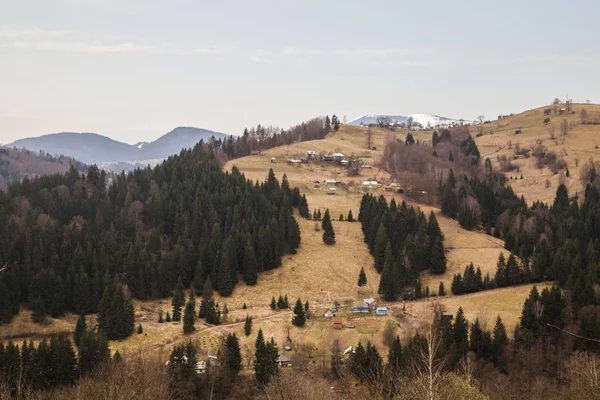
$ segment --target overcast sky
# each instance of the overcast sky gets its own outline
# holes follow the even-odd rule
[[[400,1],[299,1],[93,0],[0,0],[0,144],[20,138],[64,131],[100,133],[125,142],[150,141],[178,126],[195,126],[237,135],[255,124],[275,125],[285,128],[318,115],[334,114],[352,119],[368,113],[387,114],[427,113],[456,118],[492,117],[550,103],[555,96],[563,99],[567,94],[576,101],[600,102],[600,26],[598,19],[600,4],[597,0],[565,1]]]

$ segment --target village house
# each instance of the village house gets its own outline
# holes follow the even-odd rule
[[[362,301],[368,305],[370,310],[375,310],[377,307],[377,302],[372,298],[366,298]]]
[[[336,185],[337,183],[338,182],[334,179],[326,179],[323,181],[325,185]]]
[[[333,328],[337,330],[339,330],[343,329],[343,324],[341,320],[339,319],[337,319],[333,321]]]
[[[316,152],[312,150],[309,150],[305,152],[305,155],[307,159],[317,158],[318,156],[317,152]]]
[[[364,181],[362,184],[363,188],[368,189],[376,189],[381,185],[375,180],[367,180],[369,181]]]
[[[291,367],[292,365],[291,357],[288,357],[290,356],[283,354],[285,355],[281,355],[275,360],[280,367]]]

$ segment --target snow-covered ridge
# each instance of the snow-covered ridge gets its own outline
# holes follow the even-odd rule
[[[348,124],[358,126],[362,125],[367,126],[373,124],[378,124],[378,119],[385,118],[387,119],[388,123],[395,125],[407,125],[409,121],[414,125],[423,128],[432,127],[430,128],[442,127],[446,127],[463,124],[471,124],[476,121],[461,119],[456,119],[427,114],[394,115],[372,115],[366,115],[348,122]]]

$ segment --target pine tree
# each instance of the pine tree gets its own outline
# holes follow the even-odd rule
[[[199,291],[204,287],[205,281],[205,273],[202,261],[202,257],[199,257],[196,267],[194,275],[193,286],[194,287],[196,291],[196,295],[200,295],[203,294]]]
[[[381,273],[384,267],[386,247],[389,241],[387,234],[387,230],[384,222],[383,221],[379,223],[377,231],[375,237],[374,249],[374,253],[375,265],[377,272]]]
[[[245,320],[244,329],[245,335],[248,336],[250,335],[252,328],[252,318],[248,315],[247,315]]]
[[[274,296],[273,296],[270,304],[270,308],[273,310],[275,310],[277,307],[277,303]]]
[[[195,329],[195,315],[196,317],[194,305],[190,299],[186,305],[184,313],[183,324],[183,328],[184,334],[192,333]]]
[[[322,221],[323,237],[323,242],[327,245],[331,245],[335,244],[335,232],[334,232],[330,217],[329,209],[327,209],[325,213]]]
[[[172,320],[169,312],[167,310],[165,320],[167,322],[171,322]]]
[[[297,299],[293,312],[294,313],[294,317],[292,318],[292,322],[295,326],[302,327],[304,326],[306,321],[306,317],[304,308],[300,299]]]
[[[141,324],[139,324],[137,329],[137,333],[140,334],[144,333],[143,332],[143,328]]]
[[[283,308],[288,309],[289,307],[289,303],[287,293],[284,297],[283,304]]]
[[[74,341],[76,346],[79,347],[80,343],[80,339],[85,335],[87,326],[86,323],[85,315],[81,313],[77,321],[74,333]]]
[[[259,385],[263,385],[267,384],[271,376],[269,369],[268,354],[267,347],[264,338],[262,330],[263,329],[259,329],[256,340],[255,345],[255,358],[254,362],[255,376],[256,380]]]
[[[411,145],[415,144],[415,141],[413,135],[409,132],[407,135],[405,142],[406,145]]]
[[[309,304],[308,300],[307,300],[304,305],[305,312],[308,312],[309,308]]]
[[[432,249],[430,260],[430,272],[434,274],[443,274],[446,270],[446,258],[441,240],[438,236],[436,239]]]
[[[221,296],[227,297],[231,296],[233,292],[234,284],[235,284],[232,279],[232,271],[235,270],[234,263],[234,255],[233,257],[234,250],[230,240],[226,240],[222,250],[221,261],[220,267],[218,271],[218,285],[217,287]]]
[[[161,310],[160,309],[159,314],[158,323],[164,323],[163,311]]]
[[[359,287],[365,286],[367,283],[367,278],[364,269],[364,267],[361,267],[361,268],[358,279],[358,283],[357,283]]]

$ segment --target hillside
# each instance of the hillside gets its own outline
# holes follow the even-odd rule
[[[60,156],[55,157],[48,154],[13,148],[4,147],[0,149],[0,190],[6,190],[9,184],[14,182],[18,182],[25,178],[32,178],[43,174],[66,173],[72,164],[78,171],[83,172],[87,170],[87,166],[71,158]]]
[[[549,203],[553,201],[556,190],[561,180],[563,180],[572,196],[576,193],[583,194],[585,183],[579,178],[582,165],[590,159],[600,160],[600,125],[580,124],[581,110],[585,110],[591,120],[600,110],[600,105],[578,104],[571,104],[571,113],[560,114],[560,109],[568,106],[564,104],[553,106],[546,106],[516,114],[484,124],[471,127],[471,132],[481,152],[482,158],[489,157],[495,165],[499,165],[498,157],[506,156],[518,169],[506,172],[507,176],[517,180],[508,180],[517,195],[523,195],[529,204],[537,200]],[[515,155],[520,149],[529,150],[540,144],[543,146],[545,155],[552,151],[558,159],[563,158],[571,176],[566,177],[566,168],[554,173],[550,167],[537,168],[538,160],[535,156]],[[565,136],[561,135],[561,124],[566,124],[573,124]],[[546,109],[552,110],[550,115],[543,114]],[[544,118],[550,118],[550,122],[545,125]],[[521,134],[515,134],[518,129]],[[557,113],[553,113],[556,107]]]
[[[44,151],[50,154],[64,155],[75,158],[89,164],[102,164],[106,168],[119,171],[128,165],[119,164],[140,162],[144,165],[150,160],[161,160],[177,153],[184,148],[191,148],[201,140],[208,141],[212,136],[219,140],[228,136],[220,133],[198,128],[186,127],[178,127],[152,142],[142,142],[131,145],[94,133],[77,133],[67,132],[50,134],[32,138],[21,139],[11,143],[9,147],[25,148],[35,152]],[[115,163],[114,168],[111,163]]]
[[[348,122],[348,125],[361,126],[367,126],[380,123],[378,121],[384,121],[389,124],[404,126],[409,122],[413,125],[423,128],[437,128],[446,127],[457,124],[472,123],[473,121],[462,119],[456,119],[427,114],[394,115],[366,115]]]

